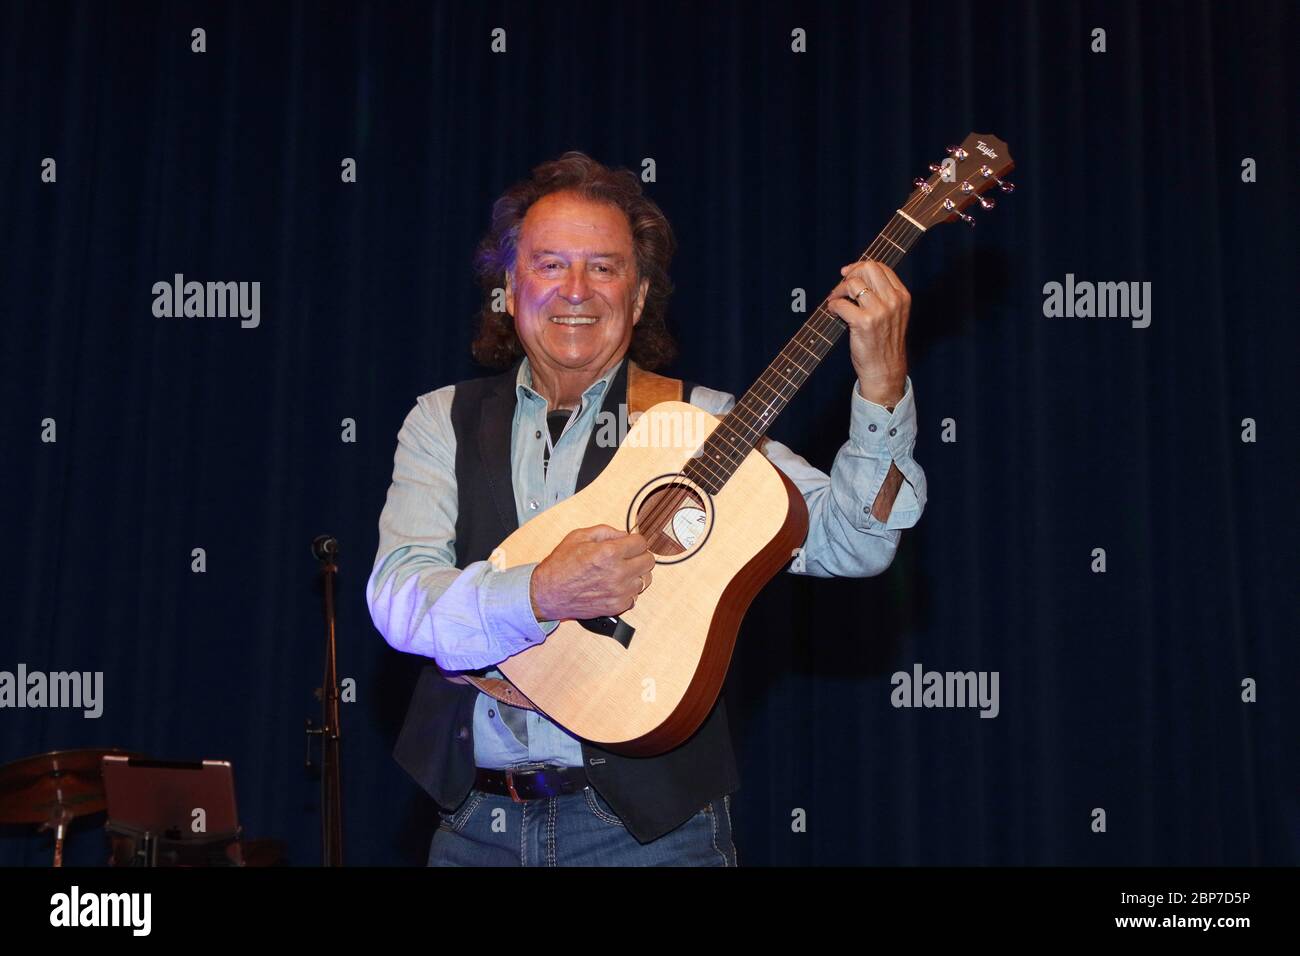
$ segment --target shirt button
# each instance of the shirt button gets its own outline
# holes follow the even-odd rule
[[[495,714],[495,710],[490,708],[488,714],[490,718],[494,718],[496,716]]]
[[[540,430],[536,430],[538,431],[535,431],[535,438],[539,439],[543,436]]]
[[[865,506],[863,509],[864,513],[870,513],[870,506]]]
[[[889,432],[889,434],[891,437],[896,435],[896,430],[895,428],[891,428]]]
[[[867,427],[870,432],[876,432],[877,428],[876,424],[872,423]]]
[[[539,505],[536,499],[530,499],[528,503],[529,509],[534,511],[538,509]]]

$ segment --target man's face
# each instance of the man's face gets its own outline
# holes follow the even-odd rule
[[[530,206],[522,225],[514,271],[506,275],[507,307],[531,364],[556,374],[583,372],[598,377],[625,352],[641,315],[649,280],[638,280],[631,232],[625,213],[611,205],[591,201],[572,193],[560,192],[547,195]]]

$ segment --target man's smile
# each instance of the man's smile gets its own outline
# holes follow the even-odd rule
[[[550,317],[550,322],[568,326],[578,326],[594,324],[598,320],[598,316],[588,315],[554,315]]]

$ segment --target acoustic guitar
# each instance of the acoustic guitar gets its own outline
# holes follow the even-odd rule
[[[720,693],[744,613],[759,590],[787,564],[808,533],[808,514],[800,491],[758,449],[766,431],[847,328],[828,308],[825,299],[733,408],[720,419],[679,400],[658,403],[636,418],[606,469],[580,492],[526,522],[496,549],[491,561],[499,570],[544,559],[571,530],[603,523],[643,534],[656,558],[653,579],[631,608],[616,617],[561,621],[545,641],[497,664],[500,671],[538,710],[577,736],[619,753],[648,757],[684,743],[706,718]],[[1015,187],[1001,178],[1014,168],[1007,146],[994,136],[972,133],[923,179],[860,258],[895,266],[924,233],[940,222],[975,221],[964,209],[976,203],[989,210],[994,201],[982,195],[996,186],[1008,193]]]

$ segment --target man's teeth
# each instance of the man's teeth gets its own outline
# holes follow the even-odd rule
[[[568,325],[586,325],[593,324],[597,321],[596,317],[588,316],[552,316],[551,321],[561,324]]]

